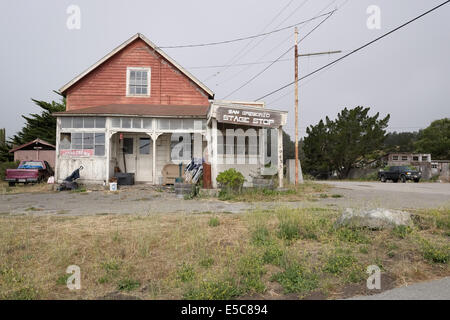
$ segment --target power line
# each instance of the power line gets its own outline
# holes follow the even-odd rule
[[[317,19],[327,15],[332,12],[327,12],[329,13],[322,14],[309,19],[278,29],[273,30],[268,32],[258,34],[250,36],[244,37],[228,40],[223,41],[206,43],[198,44],[176,45],[172,46],[160,46],[157,48],[164,49],[187,48],[199,47],[219,45],[231,43],[241,41],[252,39],[279,32],[289,29],[293,27],[298,26]]]
[[[450,0],[447,0],[439,5],[412,19],[377,38],[367,43],[345,55],[325,65],[302,77],[297,81],[300,81],[312,75],[317,73],[326,68],[337,63],[355,53],[367,47],[380,40],[401,29],[415,21],[436,10],[450,2]],[[296,82],[293,81],[255,100],[256,101],[263,99],[292,85]]]
[[[279,62],[292,61],[295,59],[293,58],[287,58],[285,59],[273,60],[267,61],[263,61],[251,62],[236,64],[217,65],[197,66],[187,67],[187,69],[211,69],[216,68],[235,67],[251,65],[268,64],[269,64],[273,62]],[[300,54],[299,57],[308,57],[315,56],[318,54],[314,53],[310,53],[308,54]],[[344,52],[340,50],[338,51],[329,51],[322,54],[332,54]]]
[[[226,64],[230,64],[235,63],[240,60],[244,57],[261,43],[268,37],[266,36],[265,36],[253,46],[248,50],[245,53],[244,51],[253,43],[254,39],[249,42],[240,50],[234,55],[232,57],[230,60],[228,60]],[[310,0],[305,0],[300,6],[293,10],[293,12],[285,19],[274,28],[277,28],[280,26],[290,17],[301,7],[307,2]],[[261,31],[263,31],[274,21],[278,18],[278,17],[293,1],[291,0],[276,16],[274,19],[272,19],[270,23],[266,25],[266,27]],[[206,78],[205,81],[207,81],[212,78],[224,73],[229,67],[227,67],[222,70],[215,73]]]
[[[245,71],[252,67],[250,66],[246,66],[248,67],[244,68],[238,72],[217,84],[215,85],[221,85],[235,78]],[[288,35],[288,36],[262,56],[259,58],[261,59],[268,55],[273,51],[276,49],[278,49],[280,45],[281,45],[291,38],[291,35]],[[316,16],[320,15],[331,6],[338,1],[336,0],[332,0],[329,4],[322,8],[316,15]],[[300,9],[307,1],[302,2],[300,6],[295,9],[293,13],[283,20],[278,26],[285,22],[288,19],[294,14],[296,10]],[[345,5],[348,1],[349,0],[344,0],[346,1],[334,10],[328,13],[330,13],[336,11],[341,7]],[[310,23],[310,21],[300,26],[299,29],[301,29]],[[213,77],[217,75],[222,72],[217,72],[216,74],[204,80],[206,81]]]
[[[244,87],[250,83],[258,77],[267,70],[275,63],[288,53],[293,47],[292,45],[287,51],[286,51],[278,58],[273,62],[258,73],[243,84],[239,87],[224,97],[223,99],[227,98]],[[335,11],[333,11],[324,19],[314,28],[299,41],[300,42],[307,38],[310,34],[311,34],[327,20],[332,16]]]

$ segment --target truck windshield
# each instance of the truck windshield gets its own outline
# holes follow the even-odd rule
[[[28,161],[21,163],[18,168],[21,169],[43,169],[43,165],[42,162],[36,161]]]

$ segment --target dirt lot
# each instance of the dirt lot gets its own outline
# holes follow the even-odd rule
[[[27,188],[18,190],[23,193],[0,195],[0,215],[46,215],[50,214],[63,215],[92,215],[115,214],[131,214],[148,215],[156,213],[195,213],[202,212],[235,213],[258,209],[272,209],[280,207],[300,208],[317,207],[335,207],[339,208],[352,207],[356,208],[365,207],[370,208],[379,207],[403,209],[450,207],[450,184],[430,183],[413,184],[366,182],[327,182],[326,184],[332,186],[330,190],[313,192],[300,202],[294,199],[282,199],[271,202],[255,200],[251,202],[221,201],[214,198],[203,198],[192,200],[177,199],[173,191],[167,189],[163,191],[159,189],[144,185],[140,185],[124,188],[118,192],[111,192],[102,190],[81,192],[43,192],[42,188],[35,192],[30,192]]]
[[[332,184],[309,183],[296,190],[251,194],[224,201],[213,198],[177,199],[173,192],[143,185],[123,188],[118,192],[109,192],[97,187],[79,192],[53,192],[50,186],[43,185],[5,189],[0,198],[0,299],[255,299],[335,299],[377,293],[366,289],[366,266],[376,264],[382,269],[382,290],[450,275],[450,223],[449,184],[391,184],[352,182],[338,182]],[[364,229],[337,228],[335,222],[343,207],[378,207],[409,208],[416,216],[413,227],[377,231]],[[78,265],[81,270],[82,290],[69,291],[66,286],[68,265]]]

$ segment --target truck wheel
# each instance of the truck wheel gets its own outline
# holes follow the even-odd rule
[[[403,174],[400,178],[402,183],[406,183],[406,178]]]
[[[381,176],[380,179],[381,182],[385,183],[386,181],[386,177],[385,176]]]
[[[393,183],[397,183],[398,181],[398,179],[393,179],[393,181],[392,179]]]
[[[8,185],[11,187],[15,186],[15,182],[8,182]]]
[[[420,179],[414,179],[414,182],[417,183],[418,183]]]

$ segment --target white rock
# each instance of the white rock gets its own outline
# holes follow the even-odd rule
[[[375,209],[356,212],[352,208],[347,208],[338,219],[336,223],[338,226],[361,227],[366,227],[371,229],[375,229],[392,228],[396,226],[412,226],[413,224],[410,213],[397,210],[391,210],[380,208]]]

